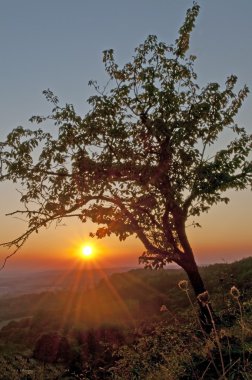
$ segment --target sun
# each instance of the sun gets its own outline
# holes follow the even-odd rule
[[[84,258],[88,258],[92,257],[93,253],[92,247],[88,245],[84,245],[86,246],[82,246],[81,251],[82,254]]]

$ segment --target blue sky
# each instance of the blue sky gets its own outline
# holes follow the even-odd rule
[[[43,90],[49,88],[64,102],[73,103],[79,112],[84,113],[88,110],[86,99],[93,93],[87,83],[91,79],[97,79],[100,84],[107,83],[102,62],[102,51],[113,47],[119,62],[126,63],[134,53],[134,48],[150,34],[156,34],[160,39],[171,44],[176,40],[178,30],[184,19],[186,10],[192,5],[192,1],[186,0],[45,0],[1,0],[0,9],[0,140],[17,125],[29,126],[28,119],[34,114],[46,114],[50,112],[50,108],[41,94]],[[191,53],[197,55],[196,69],[201,86],[213,80],[224,84],[227,75],[236,74],[239,78],[238,87],[245,83],[252,89],[252,43],[252,0],[199,0],[201,9],[191,41]],[[0,241],[5,240],[14,224],[6,221],[4,214],[7,210],[11,210],[17,199],[13,186],[0,185],[1,196],[0,203],[0,222],[7,232],[0,236]],[[245,214],[245,219],[251,221],[251,193],[243,192],[242,195],[233,194],[229,218],[233,218],[231,208],[242,211],[240,217]],[[252,95],[250,95],[243,107],[237,121],[252,132],[251,121]],[[209,233],[217,234],[214,217],[210,215],[210,222],[204,217]],[[216,218],[223,218],[226,234],[223,238],[227,240],[230,233],[225,216],[221,214],[223,209],[219,207]],[[249,239],[249,225],[244,226],[244,235],[240,239]]]
[[[50,88],[64,101],[68,101],[78,105],[80,110],[87,110],[85,101],[90,94],[90,90],[87,85],[88,79],[97,79],[101,82],[106,81],[101,60],[103,49],[114,48],[119,61],[124,62],[129,60],[136,45],[143,41],[148,34],[156,34],[163,40],[172,43],[176,39],[178,29],[184,19],[185,11],[193,2],[186,0],[102,0],[42,0],[2,0],[0,6],[0,47],[1,51],[0,70],[0,110],[1,136],[19,123],[24,124],[33,113],[45,112],[49,110],[41,94],[43,89]],[[191,51],[198,56],[197,68],[201,84],[215,80],[223,83],[227,75],[234,73],[238,74],[241,85],[245,82],[252,87],[251,70],[252,50],[251,46],[252,30],[251,24],[252,10],[252,2],[248,0],[235,1],[231,0],[199,1],[201,11],[192,37]],[[249,99],[240,117],[242,121],[249,122]]]

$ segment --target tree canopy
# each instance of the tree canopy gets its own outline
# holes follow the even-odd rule
[[[192,251],[186,235],[185,223],[188,218],[198,216],[218,202],[229,202],[224,192],[229,189],[241,190],[252,184],[252,165],[249,159],[252,141],[246,130],[236,124],[235,118],[248,92],[247,86],[235,91],[237,76],[229,75],[223,88],[217,83],[208,83],[203,87],[199,86],[194,68],[195,56],[188,54],[190,38],[200,7],[195,2],[188,11],[175,43],[171,45],[159,41],[155,35],[149,35],[145,41],[136,48],[132,60],[121,67],[116,63],[113,50],[104,51],[103,60],[109,80],[104,88],[93,81],[88,82],[96,93],[88,99],[90,111],[83,116],[77,114],[72,104],[61,105],[57,97],[48,89],[44,94],[53,107],[50,116],[34,116],[30,119],[33,124],[50,125],[49,131],[43,127],[27,129],[16,127],[0,145],[1,174],[0,180],[18,182],[20,186],[21,202],[24,208],[13,212],[27,217],[28,226],[23,235],[2,245],[19,249],[33,232],[68,217],[78,217],[84,223],[89,219],[99,226],[94,236],[101,238],[115,234],[121,241],[132,235],[136,235],[146,248],[141,258],[146,264],[156,268],[173,261],[185,268],[189,262],[194,261]],[[225,131],[230,139],[222,149],[215,151],[215,143]]]

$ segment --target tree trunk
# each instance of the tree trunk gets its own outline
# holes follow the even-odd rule
[[[179,240],[184,252],[180,256],[180,260],[178,263],[186,272],[195,294],[196,295],[200,310],[200,314],[199,316],[202,327],[206,333],[210,333],[213,327],[212,317],[213,315],[211,306],[208,301],[208,297],[205,302],[201,302],[198,297],[198,296],[206,291],[203,281],[199,272],[198,267],[195,261],[193,251],[188,240],[185,228],[185,222],[187,217],[183,211],[179,207],[175,207],[173,212],[173,216]],[[204,296],[208,296],[207,292]]]
[[[197,265],[193,257],[190,254],[190,259],[183,267],[188,277],[196,297],[205,292],[206,292],[206,288],[205,289],[204,283],[199,272]],[[200,311],[199,316],[201,324],[203,329],[206,333],[210,333],[213,327],[212,320],[212,316],[214,316],[211,305],[208,299],[208,294],[206,293],[204,299],[205,297],[205,303],[204,300],[201,301],[197,298],[198,303]],[[209,308],[210,310],[211,313],[209,313]],[[208,308],[206,305],[207,302]]]

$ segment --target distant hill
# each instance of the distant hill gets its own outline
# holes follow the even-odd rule
[[[49,291],[63,291],[74,287],[76,282],[76,277],[78,277],[78,289],[85,290],[95,286],[102,278],[110,275],[113,273],[122,273],[130,270],[132,268],[126,267],[118,268],[108,268],[101,271],[97,269],[79,271],[75,270],[70,271],[56,270],[51,270],[39,272],[33,271],[14,271],[9,273],[4,271],[0,272],[0,299],[2,298],[11,297],[19,295]]]

